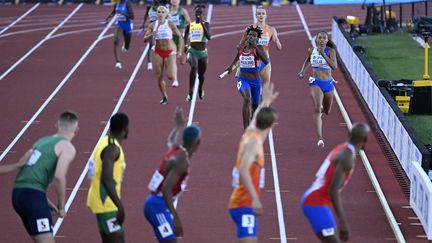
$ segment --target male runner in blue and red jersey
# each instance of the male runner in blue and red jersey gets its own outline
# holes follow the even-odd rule
[[[182,110],[177,108],[175,114],[175,126],[168,138],[168,150],[164,156],[161,164],[159,168],[153,175],[148,186],[150,190],[150,194],[145,201],[144,208],[144,214],[146,218],[153,227],[156,236],[159,242],[170,243],[177,243],[177,237],[181,237],[183,234],[182,224],[175,208],[174,203],[186,186],[189,175],[189,169],[190,163],[189,159],[199,146],[201,133],[199,127],[192,125],[182,129],[186,121],[183,116]],[[182,144],[177,144],[177,136],[182,131]]]
[[[338,145],[332,150],[326,158],[316,174],[316,180],[303,195],[302,200],[302,205],[303,211],[310,223],[314,232],[322,242],[339,242],[339,239],[346,242],[349,238],[349,227],[341,202],[340,192],[348,182],[353,172],[356,154],[363,148],[367,141],[367,137],[370,130],[369,125],[362,123],[354,124],[348,136],[348,141]],[[336,233],[336,223],[331,210],[332,205],[338,220],[339,238]]]

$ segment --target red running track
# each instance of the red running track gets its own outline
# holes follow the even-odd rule
[[[201,126],[203,133],[202,146],[192,159],[192,173],[188,189],[180,198],[178,208],[185,230],[184,242],[235,242],[234,226],[227,212],[228,199],[231,192],[230,175],[242,129],[241,120],[241,99],[232,76],[221,80],[216,77],[233,59],[242,28],[253,21],[251,6],[238,7],[214,6],[212,21],[214,39],[209,42],[209,66],[206,76],[206,100],[197,102],[193,121]],[[324,150],[317,150],[311,115],[312,109],[306,81],[297,79],[296,75],[304,59],[309,44],[294,5],[278,8],[268,8],[269,23],[278,29],[284,49],[279,52],[272,48],[273,81],[281,94],[274,106],[280,111],[280,121],[274,132],[275,147],[285,226],[288,239],[300,242],[317,242],[300,210],[300,196],[314,179],[314,174],[328,151],[335,145],[345,139],[346,127],[336,103],[330,116],[324,118],[326,145]],[[23,135],[1,163],[8,163],[17,159],[38,137],[54,131],[55,116],[64,109],[72,109],[80,115],[80,132],[74,141],[78,153],[68,175],[68,187],[72,188],[80,175],[144,48],[140,39],[134,38],[130,52],[122,55],[124,68],[118,71],[113,68],[112,39],[106,38],[100,42]],[[165,106],[158,105],[160,96],[153,73],[146,71],[143,64],[120,109],[129,114],[131,121],[131,134],[124,147],[128,164],[121,197],[126,207],[126,238],[128,242],[154,242],[153,234],[142,213],[143,200],[147,195],[147,183],[154,170],[159,164],[165,149],[166,138],[172,126],[172,114],[176,106],[181,106],[187,114],[190,105],[186,101],[189,66],[179,66],[180,88],[169,88],[169,104]],[[108,14],[111,8],[85,5],[58,32],[67,34],[48,41],[0,82],[0,99],[3,113],[8,117],[0,120],[3,130],[0,139],[0,150],[4,150],[91,44],[102,30],[95,25]],[[358,159],[354,176],[342,196],[351,226],[352,236],[351,242],[379,242],[394,241],[394,236],[362,163]],[[400,207],[408,205],[373,135],[366,150],[394,213],[408,242],[422,242],[415,236],[424,234],[420,226],[411,226],[408,217],[414,216],[411,210]],[[99,238],[94,217],[84,206],[89,182],[84,181],[56,237],[57,242],[97,242]],[[280,237],[271,163],[268,146],[266,149],[266,188],[261,196],[266,211],[260,219],[259,236],[261,242],[280,242]],[[0,217],[7,227],[2,233],[1,242],[23,242],[29,239],[9,200],[15,175],[1,176]],[[0,63],[1,74],[51,30],[47,29],[0,37],[0,53],[7,53]],[[32,29],[54,27],[77,6],[62,6],[42,5],[21,22],[3,34]],[[302,10],[313,34],[322,29],[329,30],[332,15],[364,15],[359,6],[302,6]],[[337,88],[353,121],[367,120],[341,71],[337,71],[334,76],[339,82]],[[11,21],[27,10],[21,6],[2,6],[0,13],[6,12]],[[140,24],[145,8],[135,5],[137,20],[134,25]],[[72,34],[66,33],[77,30],[84,32]],[[35,24],[42,19],[40,26]],[[0,23],[7,26],[7,21]]]

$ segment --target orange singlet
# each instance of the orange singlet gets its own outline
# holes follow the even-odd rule
[[[252,208],[252,198],[246,189],[243,183],[240,178],[239,170],[240,166],[240,157],[243,152],[245,144],[249,138],[254,137],[258,140],[261,144],[259,151],[257,160],[253,162],[250,168],[250,173],[253,185],[259,197],[260,189],[264,187],[264,151],[260,135],[255,131],[246,131],[242,137],[240,143],[235,166],[232,173],[233,179],[233,185],[234,189],[231,195],[229,203],[229,208]]]
[[[269,25],[265,24],[261,37],[258,42],[258,45],[262,45],[267,54],[268,55],[269,55],[269,51],[270,47],[269,45],[272,39],[272,33],[271,28]],[[257,26],[257,24],[252,25],[256,28]]]

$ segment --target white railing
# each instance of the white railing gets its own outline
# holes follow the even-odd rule
[[[432,240],[432,203],[431,199],[432,193],[432,184],[430,179],[421,166],[422,155],[419,149],[414,143],[394,111],[389,104],[368,72],[339,28],[335,20],[333,20],[332,27],[332,40],[337,47],[338,53],[351,77],[363,97],[379,126],[393,150],[411,182],[410,205],[418,217],[427,235],[429,240]]]
[[[411,166],[411,161],[415,161],[421,164],[422,158],[422,154],[410,137],[408,133],[389,104],[352,48],[350,44],[343,34],[334,20],[333,19],[332,30],[332,41],[336,44],[338,52],[347,69],[353,80],[374,116],[389,143],[406,173],[409,177]]]
[[[411,178],[410,201],[410,205],[413,209],[421,223],[427,236],[428,240],[432,240],[432,203],[431,199],[432,191],[432,184],[429,177],[428,177],[419,163],[413,162],[412,167],[410,178]]]

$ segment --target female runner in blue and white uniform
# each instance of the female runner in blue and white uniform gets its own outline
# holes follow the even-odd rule
[[[314,111],[313,118],[318,138],[317,147],[324,147],[324,142],[322,132],[322,115],[323,111],[327,116],[331,109],[334,93],[334,80],[332,76],[332,70],[337,69],[337,63],[334,43],[329,40],[327,32],[322,31],[317,34],[315,39],[316,43],[316,47],[312,48],[309,48],[309,53],[298,75],[300,79],[304,77],[306,69],[310,66],[312,67],[312,75],[309,79],[310,92],[314,105]]]
[[[237,87],[243,98],[243,124],[245,129],[247,128],[254,112],[260,103],[260,99],[262,86],[262,81],[260,75],[260,70],[261,61],[268,65],[268,57],[261,45],[258,45],[259,38],[261,38],[262,30],[258,27],[250,25],[246,30],[247,36],[247,44],[239,50],[233,62],[225,71],[232,72],[239,60],[240,72],[237,83]]]
[[[115,24],[114,37],[114,54],[116,63],[114,68],[121,69],[122,67],[120,60],[120,50],[121,36],[123,33],[124,43],[122,50],[126,52],[129,48],[131,39],[131,35],[133,27],[132,19],[135,17],[133,12],[131,3],[127,0],[119,0],[119,2],[115,5],[113,11],[106,19],[104,24],[108,23],[109,19],[115,16],[116,20]]]

